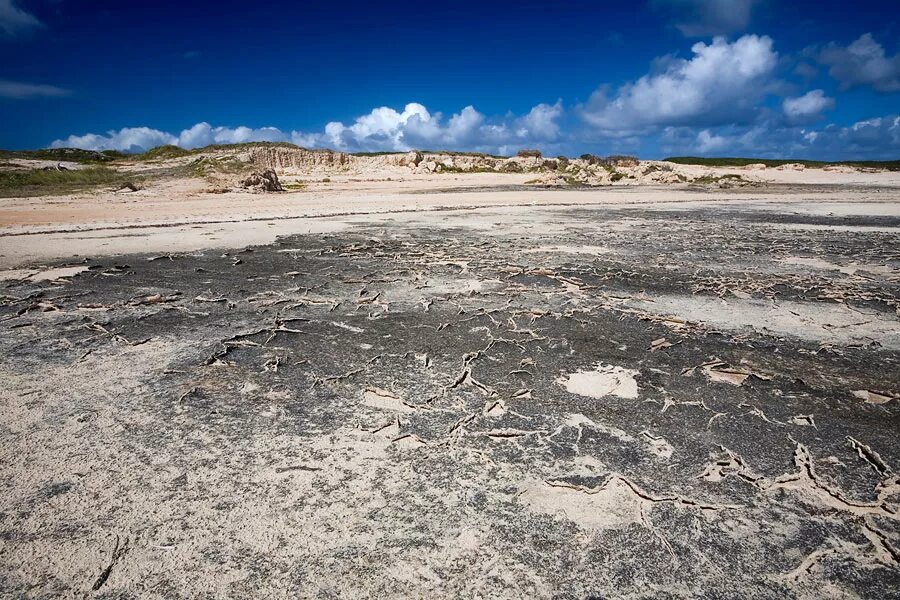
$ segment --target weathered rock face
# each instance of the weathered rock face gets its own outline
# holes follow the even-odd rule
[[[412,168],[416,167],[420,164],[423,159],[422,153],[417,151],[410,151],[401,159],[399,164],[402,166],[408,166]]]
[[[245,188],[260,192],[277,192],[284,191],[274,170],[270,169],[260,172],[254,172],[245,179],[241,181],[241,185]]]
[[[271,169],[302,168],[325,167],[329,168],[342,167],[350,164],[353,157],[345,153],[328,150],[308,150],[300,148],[294,148],[275,146],[260,146],[252,148],[249,152],[249,162],[264,168]]]

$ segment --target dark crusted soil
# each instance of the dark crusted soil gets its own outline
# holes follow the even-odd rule
[[[897,269],[900,234],[857,227],[896,228],[896,221],[842,218],[837,229],[790,230],[781,223],[823,224],[823,219],[720,211],[554,210],[547,219],[566,225],[557,232],[483,236],[470,229],[373,225],[334,235],[298,236],[264,247],[221,253],[90,260],[88,270],[68,280],[6,282],[0,306],[0,369],[3,409],[0,518],[0,592],[12,597],[217,597],[900,598],[900,451],[898,279],[865,265]],[[860,323],[827,326],[825,339],[791,333],[766,322],[740,327],[742,311],[750,305],[802,307],[811,320],[822,310],[851,310]],[[715,300],[734,327],[652,307],[663,298]],[[588,395],[566,385],[577,372],[601,374]],[[797,257],[860,267],[853,273],[793,264]],[[609,248],[593,255],[569,251],[582,246]],[[870,335],[865,321],[881,322],[882,334]]]

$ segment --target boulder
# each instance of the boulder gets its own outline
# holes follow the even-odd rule
[[[400,159],[400,166],[408,166],[414,168],[418,166],[423,159],[423,155],[417,151],[410,151]]]
[[[260,172],[254,172],[240,182],[242,187],[255,191],[262,192],[277,192],[284,191],[274,170],[270,169]]]

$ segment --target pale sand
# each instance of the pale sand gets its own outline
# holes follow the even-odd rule
[[[810,170],[798,172],[769,169],[750,173],[755,177],[788,184],[827,183],[822,189],[764,188],[748,190],[700,190],[683,186],[616,186],[588,189],[541,189],[521,187],[531,174],[448,174],[389,181],[381,180],[313,183],[304,191],[279,194],[205,193],[206,184],[200,180],[177,180],[132,193],[90,193],[55,197],[0,199],[0,268],[11,268],[30,263],[80,259],[91,256],[145,252],[164,253],[196,251],[207,248],[235,248],[267,243],[284,234],[338,232],[351,224],[396,221],[448,225],[509,233],[511,225],[518,221],[522,232],[539,231],[548,220],[540,208],[594,206],[617,208],[639,207],[654,210],[688,210],[723,207],[827,216],[840,215],[900,216],[900,206],[890,186],[900,186],[900,173],[865,174]],[[805,228],[815,225],[786,223],[779,226]]]

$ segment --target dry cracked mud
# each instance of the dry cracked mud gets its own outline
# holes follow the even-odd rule
[[[512,213],[455,211],[426,222],[388,217],[330,233],[283,237],[271,245],[183,254],[90,259],[49,278],[27,271],[0,283],[2,442],[0,514],[0,591],[5,597],[196,598],[233,597],[900,598],[900,366],[900,219],[698,208],[675,210],[552,207]]]

